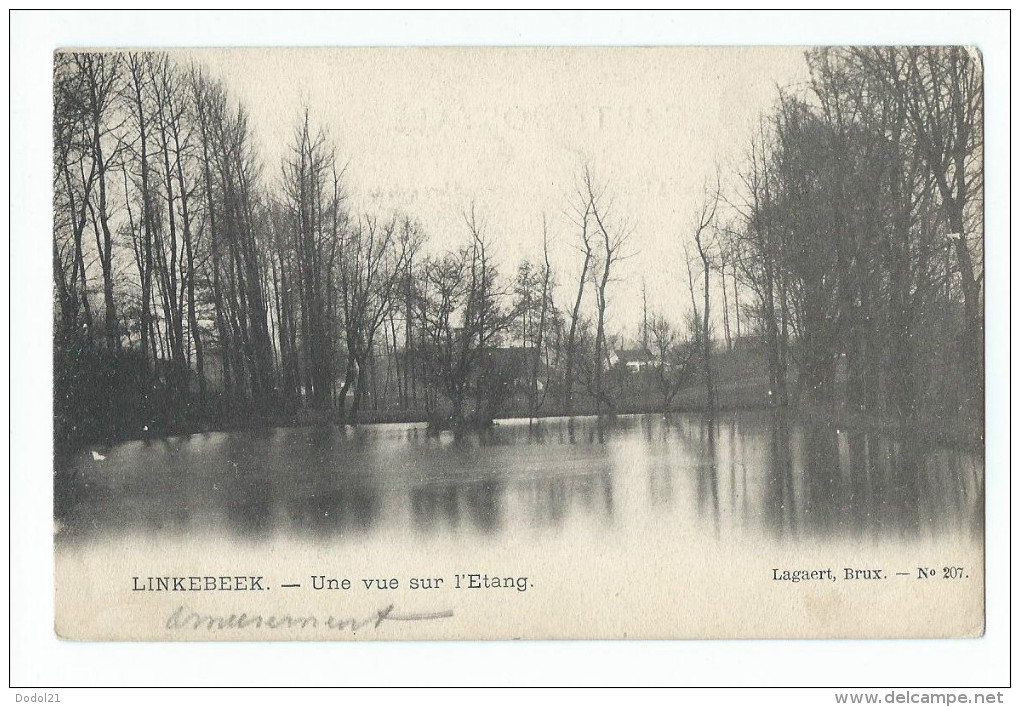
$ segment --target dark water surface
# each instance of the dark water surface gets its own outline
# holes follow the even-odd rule
[[[338,543],[388,535],[412,539],[440,535],[480,538],[554,536],[566,527],[583,528],[593,539],[641,527],[651,519],[668,527],[682,527],[690,542],[713,539],[790,541],[856,537],[876,540],[980,539],[983,531],[983,463],[979,454],[894,440],[877,434],[782,421],[767,412],[723,414],[714,423],[697,415],[626,416],[601,424],[590,418],[501,421],[493,429],[457,438],[452,433],[430,434],[420,425],[366,425],[356,429],[294,428],[212,433],[119,444],[85,451],[55,464],[57,538],[64,542],[131,536],[166,538],[205,534],[256,541],[279,537]]]

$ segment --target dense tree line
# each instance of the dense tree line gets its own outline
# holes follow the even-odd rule
[[[396,388],[396,408],[424,412],[441,424],[485,422],[523,385],[528,413],[538,414],[562,355],[563,318],[553,301],[554,280],[546,246],[542,263],[521,262],[514,281],[499,272],[485,230],[473,207],[465,217],[465,245],[445,253],[426,253],[426,235],[412,216],[361,214],[346,196],[345,170],[328,135],[304,109],[277,175],[265,174],[244,107],[231,100],[227,88],[194,65],[182,66],[163,53],[59,53],[54,70],[54,233],[56,432],[59,443],[230,423],[233,419],[275,417],[304,409],[335,411],[341,421],[356,422],[368,400],[377,409],[381,385]]]
[[[498,261],[489,225],[473,205],[465,209],[461,245],[439,253],[412,214],[372,214],[351,203],[339,150],[308,108],[300,112],[282,164],[264,166],[244,107],[198,65],[184,65],[161,53],[58,53],[54,73],[54,347],[56,440],[61,445],[247,421],[271,422],[319,413],[344,424],[383,417],[426,419],[438,426],[485,425],[500,414],[613,413],[629,382],[615,357],[625,338],[612,330],[612,293],[630,254],[633,226],[589,165],[579,170],[574,197],[565,206],[577,264],[561,274],[550,265],[548,223],[541,221],[542,253],[505,272]],[[714,358],[748,340],[767,353],[768,397],[753,404],[821,401],[906,419],[978,409],[983,388],[982,136],[981,71],[974,57],[962,49],[821,49],[808,54],[812,80],[808,91],[782,91],[772,112],[762,118],[735,188],[706,188],[704,202],[687,230],[678,224],[678,249],[687,253],[687,282],[676,282],[670,308],[649,313],[646,297],[638,341],[650,364],[642,378],[667,413],[680,390],[701,385],[708,409],[717,407]]]
[[[719,246],[753,304],[747,308],[768,350],[771,390],[777,404],[786,404],[791,397],[849,405],[852,409],[910,420],[933,416],[956,416],[963,410],[979,417],[983,402],[982,171],[983,152],[981,68],[976,57],[963,48],[825,48],[808,53],[811,81],[803,95],[783,91],[773,112],[762,120],[731,203],[737,216]]]

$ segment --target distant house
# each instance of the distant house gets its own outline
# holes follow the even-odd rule
[[[614,367],[624,367],[628,372],[635,373],[639,373],[648,368],[654,367],[655,363],[655,357],[647,350],[643,348],[636,348],[632,349],[620,349],[614,350],[610,356],[610,364]]]

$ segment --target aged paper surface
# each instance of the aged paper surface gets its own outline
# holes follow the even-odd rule
[[[982,77],[979,55],[965,48],[531,48],[370,49],[66,50],[54,56],[55,630],[67,639],[124,640],[970,637],[984,632]]]

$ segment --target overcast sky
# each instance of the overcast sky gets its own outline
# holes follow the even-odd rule
[[[718,48],[396,49],[239,49],[186,52],[224,80],[233,96],[248,107],[268,179],[275,182],[304,104],[310,107],[313,122],[327,129],[348,169],[347,183],[353,209],[383,215],[399,210],[420,220],[436,250],[454,246],[468,237],[462,214],[474,202],[494,241],[503,272],[510,275],[521,257],[540,258],[543,213],[548,219],[552,263],[559,283],[557,301],[568,302],[581,261],[572,247],[578,234],[565,216],[577,174],[587,160],[614,200],[616,212],[633,224],[632,257],[622,265],[610,302],[610,328],[633,335],[640,319],[641,278],[648,281],[649,305],[679,320],[686,308],[683,253],[706,180],[713,181],[717,162],[726,176],[741,160],[758,117],[775,102],[776,87],[802,83],[808,78],[802,48]]]

